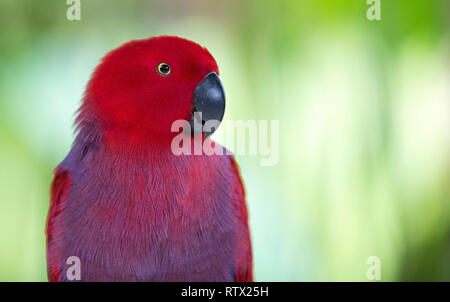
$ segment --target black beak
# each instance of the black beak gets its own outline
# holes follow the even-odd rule
[[[206,76],[197,86],[194,92],[194,105],[190,122],[191,128],[191,135],[201,134],[205,133],[205,137],[210,136],[218,127],[223,118],[225,109],[225,96],[222,84],[220,80],[215,72],[209,72]]]

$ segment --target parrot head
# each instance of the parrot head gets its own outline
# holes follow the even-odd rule
[[[141,40],[131,41],[108,53],[95,70],[87,86],[83,106],[88,108],[100,122],[106,131],[123,133],[128,136],[149,137],[163,140],[174,136],[171,130],[172,123],[177,120],[187,120],[193,128],[195,123],[205,124],[209,120],[221,121],[223,117],[225,108],[225,98],[223,88],[218,76],[218,69],[217,64],[208,50],[195,43],[185,39],[169,36],[163,36]],[[215,129],[208,131],[200,125],[200,132],[208,137]],[[194,119],[194,112],[201,112],[201,121]],[[191,132],[191,134],[199,134],[199,132]]]

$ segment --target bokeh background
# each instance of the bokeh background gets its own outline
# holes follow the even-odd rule
[[[368,21],[366,0],[318,0],[136,1],[81,0],[81,21],[67,21],[65,0],[0,0],[0,281],[46,281],[44,230],[48,206],[48,195],[53,169],[66,155],[73,139],[73,119],[92,69],[106,52],[129,40],[165,34],[182,36],[206,46],[217,59],[227,96],[226,120],[280,120],[279,163],[271,167],[261,167],[259,156],[237,156],[247,190],[254,254],[254,274],[257,281],[365,281],[369,255],[381,258],[381,281],[450,280],[450,2],[446,0],[381,0],[381,21]]]

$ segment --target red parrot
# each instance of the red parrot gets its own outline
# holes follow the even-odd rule
[[[171,131],[171,124],[177,120],[193,121],[194,112],[202,112],[203,124],[211,120],[222,120],[225,106],[225,97],[216,62],[208,50],[193,42],[178,37],[163,36],[131,41],[108,53],[96,68],[89,81],[76,119],[76,137],[69,153],[54,171],[55,176],[51,185],[50,204],[46,230],[47,240],[47,268],[49,281],[68,281],[69,256],[79,257],[81,281],[252,281],[252,255],[244,187],[237,164],[232,155],[183,155],[175,155],[171,149],[171,142],[177,133]],[[201,133],[187,133],[190,139],[200,136],[207,141],[211,133],[201,128]]]

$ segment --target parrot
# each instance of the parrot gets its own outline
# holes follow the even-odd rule
[[[119,282],[172,281],[180,282],[201,281],[240,282],[253,281],[252,254],[245,189],[238,165],[232,153],[209,138],[213,131],[200,126],[200,131],[181,132],[190,140],[200,137],[202,142],[224,151],[222,154],[175,154],[172,149],[172,141],[177,134],[171,127],[174,121],[181,120],[192,125],[195,111],[202,113],[202,125],[211,120],[222,121],[225,110],[225,96],[216,61],[207,49],[192,41],[176,36],[159,36],[138,40],[132,40],[107,53],[94,70],[86,86],[75,120],[75,137],[69,152],[53,172],[54,176],[50,188],[50,203],[46,226],[46,248],[47,274],[49,282],[79,281]],[[74,279],[70,273],[73,256],[79,260],[79,278]]]

